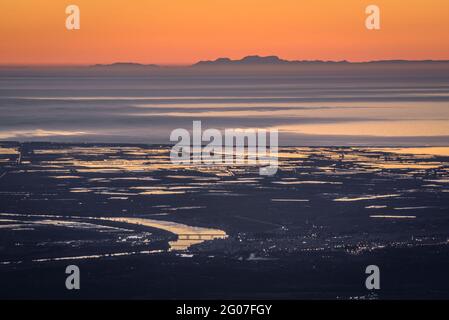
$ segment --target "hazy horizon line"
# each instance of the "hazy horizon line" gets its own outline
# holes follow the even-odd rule
[[[0,68],[23,67],[105,67],[110,66],[125,65],[127,64],[131,66],[142,67],[166,67],[170,68],[195,66],[203,62],[210,63],[211,66],[215,61],[218,66],[220,59],[228,59],[231,63],[242,61],[248,57],[256,57],[260,58],[275,57],[284,62],[293,64],[308,63],[333,63],[362,64],[372,63],[393,62],[412,63],[429,62],[440,63],[449,62],[449,59],[433,59],[429,58],[425,59],[385,59],[363,60],[358,61],[342,59],[344,60],[325,60],[317,59],[295,60],[287,60],[275,55],[262,56],[256,55],[246,55],[239,59],[233,59],[226,57],[219,57],[212,60],[201,60],[191,63],[149,63],[134,61],[124,61],[120,60],[112,62],[80,63],[4,63],[0,63]],[[265,65],[269,65],[271,63],[264,63]],[[253,63],[253,65],[257,65],[257,63]]]

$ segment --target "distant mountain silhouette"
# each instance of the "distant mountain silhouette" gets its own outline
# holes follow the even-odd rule
[[[192,66],[225,66],[230,65],[234,66],[247,65],[249,66],[254,65],[301,65],[338,64],[374,64],[415,63],[445,63],[449,62],[448,60],[385,60],[362,62],[349,62],[345,60],[339,61],[310,60],[286,60],[282,59],[277,56],[266,56],[250,55],[252,56],[247,56],[239,60],[232,60],[228,58],[219,58],[215,60],[200,61]]]
[[[90,66],[93,67],[125,67],[123,68],[132,67],[158,67],[158,65],[154,64],[144,64],[129,62],[115,62],[117,63],[107,64],[97,64]]]
[[[250,55],[238,60],[234,60],[224,57],[213,60],[200,61],[192,65],[192,67],[207,66],[273,66],[321,65],[356,65],[379,64],[399,64],[422,63],[448,63],[449,60],[384,60],[361,62],[350,62],[345,60],[337,61],[313,60],[288,60],[282,59],[277,56],[266,56]],[[118,62],[110,64],[96,64],[89,67],[103,68],[107,69],[111,68],[116,69],[125,68],[123,69],[146,68],[150,67],[155,68],[162,66],[155,64],[145,64],[129,62]]]
[[[277,56],[266,56],[250,55],[252,56],[247,56],[239,60],[232,60],[228,58],[219,58],[215,60],[211,61],[200,61],[193,66],[206,66],[229,65],[279,65],[302,64],[320,64],[324,63],[341,64],[350,63],[346,61],[322,61],[318,60],[314,61],[285,60],[280,58]]]

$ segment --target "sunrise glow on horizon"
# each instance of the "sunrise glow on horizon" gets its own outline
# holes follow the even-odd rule
[[[449,43],[447,39],[449,2],[445,0],[413,0],[405,2],[398,0],[350,0],[340,1],[330,0],[312,1],[282,0],[278,1],[268,0],[172,0],[131,1],[117,0],[27,1],[19,0],[0,3],[0,65],[31,65],[112,63],[119,61],[164,64],[187,64],[224,57],[239,59],[248,55],[274,55],[291,60],[338,60],[361,61],[398,59],[417,60],[449,60]],[[370,4],[377,4],[381,10],[381,30],[371,31],[365,28],[365,7]],[[72,3],[78,5],[81,11],[81,30],[68,31],[65,27],[65,8]]]

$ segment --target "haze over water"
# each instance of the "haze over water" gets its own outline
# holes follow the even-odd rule
[[[178,128],[191,129],[193,120],[201,120],[204,128],[276,128],[280,130],[280,143],[286,145],[447,145],[449,128],[449,63],[427,64],[390,63],[381,65],[307,66],[291,68],[203,68],[199,67],[159,68],[84,67],[74,68],[1,68],[0,75],[0,140],[135,143],[168,143],[171,130]]]

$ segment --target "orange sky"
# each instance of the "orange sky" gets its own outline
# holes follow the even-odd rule
[[[269,0],[50,0],[1,0],[0,5],[0,64],[80,64],[109,63],[119,61],[166,64],[183,64],[220,57],[240,58],[250,54],[275,55],[288,59],[303,59],[346,60],[358,61],[384,59],[449,59],[449,0]],[[377,4],[381,9],[381,31],[369,31],[364,27],[365,7],[370,4]],[[70,4],[79,5],[81,12],[81,29],[76,31],[65,30],[65,7]]]

